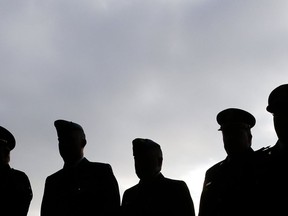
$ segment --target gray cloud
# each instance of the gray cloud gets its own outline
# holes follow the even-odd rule
[[[265,110],[269,93],[276,86],[287,81],[287,47],[287,1],[249,1],[233,2],[225,0],[217,1],[157,1],[124,1],[106,0],[64,1],[2,1],[0,5],[2,9],[0,23],[1,34],[0,39],[1,74],[0,88],[1,104],[0,108],[2,124],[13,132],[17,140],[17,148],[13,150],[11,164],[16,168],[24,170],[30,177],[35,195],[31,205],[29,216],[39,215],[45,177],[62,167],[62,161],[58,153],[56,133],[52,122],[60,117],[82,124],[87,134],[88,144],[85,151],[88,159],[111,163],[122,192],[138,181],[134,173],[131,142],[136,137],[145,137],[153,139],[161,144],[164,152],[164,174],[170,177],[183,178],[188,182],[197,212],[201,182],[206,168],[225,157],[222,141],[215,118],[218,112],[228,107],[239,107],[252,112],[258,120],[253,132],[255,149],[269,145],[273,145],[276,139],[273,129],[271,116]]]

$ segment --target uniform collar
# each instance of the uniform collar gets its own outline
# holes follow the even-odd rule
[[[284,146],[286,145],[284,144],[283,144],[279,139],[275,145],[271,147],[271,151],[273,155],[273,153],[280,154],[287,154],[288,152],[288,148]]]
[[[65,163],[63,167],[64,169],[69,168],[73,168],[78,166],[85,158],[86,157],[82,157],[82,158],[74,163]]]
[[[6,172],[11,169],[10,165],[8,164],[3,164],[5,165],[0,165],[0,170],[1,174],[2,172]]]
[[[164,178],[163,174],[160,172],[159,173],[155,175],[155,176],[148,180],[142,181],[144,180],[140,180],[139,183],[141,185],[146,185],[153,184],[155,182],[159,181],[159,180]]]
[[[243,162],[249,160],[254,153],[254,151],[251,147],[244,152],[236,156],[227,156],[226,158],[227,162],[232,163],[237,162],[235,163],[239,162]]]

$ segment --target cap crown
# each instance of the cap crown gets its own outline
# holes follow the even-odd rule
[[[161,152],[161,148],[160,145],[153,141],[149,139],[137,138],[132,141],[133,149],[133,154],[134,156],[149,152],[154,151],[156,150]]]
[[[283,84],[274,89],[270,94],[268,98],[268,105],[266,109],[268,112],[272,113],[284,111],[288,109],[288,84]],[[286,112],[288,112],[287,110]]]
[[[54,126],[56,127],[56,132],[57,130],[58,137],[62,135],[65,135],[66,133],[70,133],[74,131],[79,131],[83,133],[84,135],[84,131],[82,127],[78,124],[71,121],[70,121],[59,119],[54,122]]]
[[[6,129],[4,127],[0,126],[0,141],[4,142],[5,144],[6,142],[10,150],[14,149],[15,145],[16,145],[16,141],[14,137],[11,132],[10,132]]]
[[[250,128],[251,128],[256,124],[256,120],[253,115],[246,111],[241,109],[235,108],[229,108],[222,111],[217,115],[216,119],[218,123],[221,127],[220,130],[221,130],[223,126],[233,124],[242,124],[247,126]]]

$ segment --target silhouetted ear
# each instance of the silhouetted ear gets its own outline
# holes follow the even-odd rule
[[[82,146],[84,148],[87,142],[86,139],[82,139],[81,147]]]

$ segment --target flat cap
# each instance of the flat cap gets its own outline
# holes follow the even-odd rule
[[[0,141],[7,144],[10,150],[14,149],[15,145],[16,145],[16,141],[14,137],[11,132],[10,132],[6,129],[4,127],[0,126]]]
[[[270,94],[268,98],[268,105],[266,109],[268,112],[272,113],[286,111],[288,114],[288,84],[284,84],[275,88]]]
[[[221,130],[223,126],[227,125],[236,124],[242,124],[248,126],[248,128],[252,128],[256,123],[256,120],[254,116],[248,112],[244,110],[236,108],[229,108],[224,110],[219,113],[218,114],[216,118],[217,121],[220,126],[220,129],[218,130]]]
[[[73,131],[79,131],[83,133],[84,135],[84,131],[82,127],[78,124],[71,121],[70,121],[59,119],[54,122],[54,127],[55,125],[58,136],[64,134],[69,133]]]
[[[153,141],[149,139],[137,138],[132,141],[133,149],[133,154],[134,156],[148,152],[154,151],[156,150],[160,152],[161,152],[161,148],[160,145]]]

